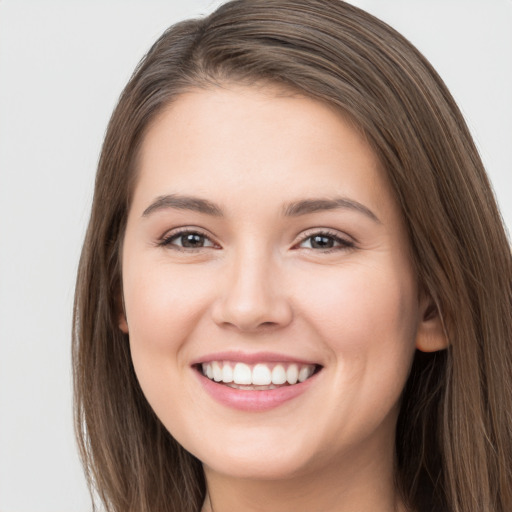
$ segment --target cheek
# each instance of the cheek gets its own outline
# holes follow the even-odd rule
[[[203,278],[191,267],[179,268],[141,261],[127,264],[125,269],[123,286],[132,360],[140,383],[149,401],[153,402],[160,390],[169,388],[169,381],[177,381],[188,368],[186,353],[190,336],[202,319],[209,302],[209,290],[202,284]]]
[[[379,374],[382,378],[391,372],[405,378],[408,372],[414,349],[415,336],[418,325],[418,308],[415,283],[408,272],[398,269],[394,271],[392,266],[377,266],[349,265],[333,277],[309,283],[309,293],[303,295],[303,311],[309,322],[317,331],[319,338],[325,341],[327,350],[337,363],[345,366],[344,374],[347,379],[358,380],[362,377],[373,380]]]
[[[126,271],[123,284],[124,288],[126,310],[129,328],[130,337],[136,338],[140,337],[157,344],[161,342],[168,346],[169,337],[180,338],[188,326],[194,325],[198,317],[206,305],[208,295],[208,291],[202,283],[206,283],[196,271],[190,277],[191,269],[173,269],[164,265],[149,265],[131,273],[129,267]]]
[[[190,406],[194,397],[188,395],[188,389],[183,387],[189,370],[187,352],[193,332],[201,321],[209,302],[209,290],[200,285],[202,279],[192,267],[176,269],[166,265],[137,261],[126,265],[124,275],[124,292],[132,360],[137,377],[144,394],[151,407],[163,423],[179,433],[182,428],[182,421],[174,412]]]
[[[378,426],[387,425],[388,432],[392,432],[398,409],[398,402],[408,376],[415,348],[414,344],[417,325],[417,306],[415,286],[412,280],[401,274],[380,271],[378,267],[351,266],[325,282],[316,281],[315,292],[303,295],[303,310],[307,316],[307,323],[315,329],[313,335],[324,344],[330,381],[329,391],[314,413],[318,417],[329,415],[322,428],[333,440],[333,446],[339,436],[339,426],[343,424],[347,439],[368,439],[376,432],[383,431]]]

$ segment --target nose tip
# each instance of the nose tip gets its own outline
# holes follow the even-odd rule
[[[293,315],[292,307],[287,297],[286,290],[270,277],[268,270],[262,273],[258,273],[246,267],[225,285],[213,308],[213,319],[219,326],[230,326],[246,332],[263,331],[286,326],[291,322]]]
[[[220,325],[228,325],[233,326],[242,331],[250,332],[253,331],[266,330],[285,326],[291,321],[291,310],[284,304],[279,304],[275,301],[270,302],[250,303],[234,299],[230,299],[224,303],[222,307],[217,309],[217,313],[215,316],[216,323]]]

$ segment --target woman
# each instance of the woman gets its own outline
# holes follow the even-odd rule
[[[92,214],[80,264],[76,294],[74,356],[77,431],[90,482],[109,511],[333,510],[506,511],[512,508],[511,336],[512,266],[510,250],[490,186],[462,116],[440,78],[420,54],[393,29],[353,6],[327,0],[239,0],[227,3],[205,19],[184,22],[170,28],[148,52],[126,87],[109,124],[99,165]]]

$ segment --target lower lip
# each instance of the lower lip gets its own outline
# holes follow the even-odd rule
[[[285,403],[297,397],[307,391],[317,377],[318,373],[313,375],[304,382],[269,390],[241,390],[210,380],[199,372],[195,371],[202,385],[207,393],[216,401],[224,405],[238,410],[258,412],[264,411],[276,408]]]

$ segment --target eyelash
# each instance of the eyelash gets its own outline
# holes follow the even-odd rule
[[[216,248],[220,247],[216,243],[212,241],[210,237],[206,234],[196,229],[181,228],[166,235],[157,243],[158,246],[163,247],[169,247],[174,250],[186,252],[196,252],[201,250],[205,248],[209,248],[211,247]],[[177,245],[172,242],[188,235],[196,235],[201,237],[205,240],[211,241],[211,246],[195,247],[185,247]]]
[[[351,240],[341,237],[339,233],[327,230],[321,230],[317,231],[310,231],[305,234],[298,243],[293,246],[298,247],[305,242],[316,237],[330,238],[336,244],[338,244],[338,246],[327,248],[320,248],[316,249],[312,247],[307,248],[307,249],[320,252],[327,254],[334,252],[352,249],[355,247],[355,243]]]
[[[193,229],[180,229],[165,236],[156,244],[160,247],[169,247],[175,250],[185,252],[196,252],[206,248],[220,248],[220,246],[211,240],[209,236],[199,230]],[[342,237],[338,233],[327,230],[321,230],[317,231],[311,231],[301,238],[292,248],[300,248],[301,244],[316,237],[323,237],[332,240],[334,244],[338,244],[337,246],[326,248],[318,248],[310,247],[305,249],[326,254],[337,251],[348,250],[355,247],[355,242]],[[197,247],[186,247],[174,244],[173,242],[188,235],[197,235],[210,242],[212,245]]]

